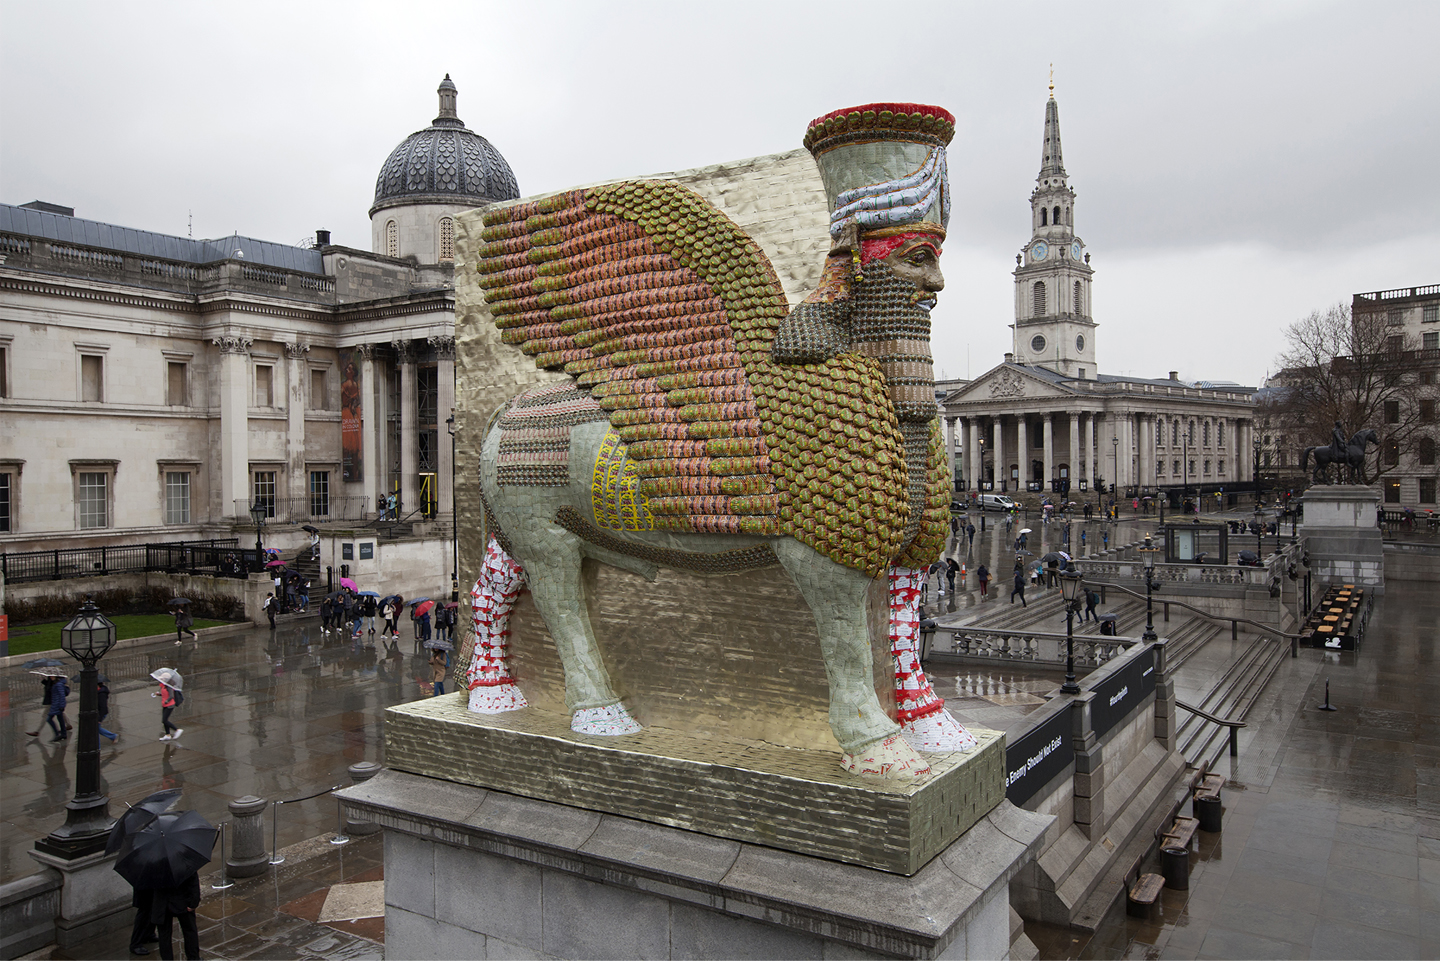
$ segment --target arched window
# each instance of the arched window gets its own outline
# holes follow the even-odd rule
[[[1072,217],[1071,209],[1067,207],[1065,210],[1065,224],[1068,226],[1072,225],[1071,217]]]
[[[395,257],[399,257],[398,228],[396,222],[392,220],[386,223],[385,230],[385,252],[387,256]]]
[[[1061,209],[1058,205],[1053,208],[1053,222],[1058,226],[1061,222]]]
[[[438,232],[439,262],[444,263],[454,262],[455,257],[455,239],[454,220],[449,217],[444,217],[439,220]]]
[[[1046,208],[1042,207],[1040,210],[1040,226],[1047,226],[1047,222],[1048,212]]]
[[[1079,316],[1083,314],[1082,305],[1082,289],[1080,281],[1075,281],[1073,287],[1073,311],[1075,315]]]
[[[1036,281],[1033,286],[1033,316],[1038,317],[1044,316],[1046,312],[1046,291],[1044,282],[1040,281]]]

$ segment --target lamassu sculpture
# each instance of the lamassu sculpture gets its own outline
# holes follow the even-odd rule
[[[943,710],[917,660],[918,592],[926,566],[942,553],[948,526],[949,485],[934,403],[929,314],[944,283],[939,261],[950,206],[945,158],[954,119],[941,108],[910,104],[875,104],[832,113],[813,122],[806,135],[830,200],[832,245],[819,287],[792,311],[765,253],[740,228],[698,194],[670,181],[635,181],[573,191],[489,212],[477,261],[478,279],[502,338],[570,380],[529,389],[504,406],[487,428],[480,456],[480,485],[492,537],[475,594],[476,646],[468,674],[471,710],[490,713],[526,705],[505,664],[509,612],[526,582],[564,663],[567,705],[575,732],[624,736],[640,729],[610,682],[585,607],[580,562],[587,557],[653,578],[658,566],[717,575],[779,564],[793,580],[814,614],[829,685],[829,720],[847,771],[866,776],[910,779],[930,770],[917,751],[964,751],[976,741]],[[888,577],[899,726],[874,694],[865,595],[876,577]]]

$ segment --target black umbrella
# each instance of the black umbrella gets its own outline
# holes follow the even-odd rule
[[[192,603],[189,599],[177,596],[170,599],[167,603],[169,606],[184,605]]]
[[[65,663],[60,660],[52,658],[38,658],[24,662],[21,667],[25,670],[33,670],[46,667],[66,667]]]
[[[113,868],[138,890],[177,887],[210,861],[218,830],[197,812],[192,810],[173,814],[161,814],[140,830],[128,836]]]
[[[153,793],[131,807],[121,815],[112,829],[106,847],[106,854],[117,852],[127,837],[142,829],[157,817],[170,809],[178,800],[182,793],[180,788],[172,788]]]
[[[433,638],[424,642],[424,647],[434,650],[450,651],[454,650],[453,645],[447,640],[437,638]]]
[[[301,529],[309,533],[316,534],[320,533],[318,528],[312,525],[302,525]]]

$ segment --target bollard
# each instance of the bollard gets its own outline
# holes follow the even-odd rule
[[[1176,846],[1162,848],[1160,854],[1160,861],[1161,873],[1164,878],[1166,887],[1176,890],[1188,890],[1189,886],[1188,882],[1189,874],[1188,858],[1189,852],[1186,848]]]
[[[1222,813],[1221,800],[1218,795],[1195,795],[1192,800],[1192,809],[1200,830],[1210,833],[1219,833],[1222,829]]]
[[[269,855],[264,846],[263,829],[263,813],[268,803],[265,799],[250,795],[229,801],[228,807],[231,813],[231,848],[230,857],[225,863],[226,876],[233,878],[242,878],[262,874],[269,862]]]
[[[344,819],[346,833],[353,836],[363,836],[376,833],[382,828],[373,821],[351,818],[347,810]],[[359,784],[369,779],[383,769],[380,764],[366,761],[357,763],[349,766],[348,771],[353,784]]]

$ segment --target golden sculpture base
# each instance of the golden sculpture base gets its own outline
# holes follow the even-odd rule
[[[654,727],[623,737],[587,736],[570,731],[570,716],[533,707],[494,716],[470,713],[466,691],[388,708],[385,716],[386,765],[395,769],[819,857],[848,862],[903,875],[912,875],[994,808],[1004,798],[1004,741],[1000,732],[971,729],[980,745],[967,754],[927,755],[933,773],[912,781],[890,782],[854,777],[839,768],[840,753],[686,735]]]

